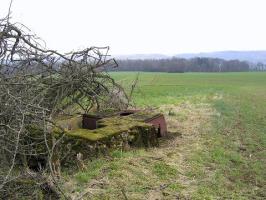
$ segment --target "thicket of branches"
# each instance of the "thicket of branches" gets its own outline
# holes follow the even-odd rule
[[[18,198],[29,195],[35,198],[38,193],[37,187],[55,194],[60,193],[60,188],[57,183],[58,178],[55,149],[64,135],[60,138],[56,138],[51,134],[52,130],[55,125],[54,120],[57,116],[62,114],[67,115],[66,111],[88,113],[91,109],[98,110],[123,109],[127,107],[128,103],[128,97],[120,86],[105,72],[107,68],[112,68],[117,66],[116,61],[108,56],[109,47],[92,47],[79,51],[63,54],[53,50],[46,49],[44,42],[35,35],[31,33],[29,29],[23,25],[18,23],[10,23],[9,17],[0,20],[0,132],[0,198]],[[34,172],[29,169],[28,165],[30,161],[29,158],[36,157],[40,155],[46,156],[47,164],[38,172]],[[38,134],[32,135],[32,127],[38,127]]]

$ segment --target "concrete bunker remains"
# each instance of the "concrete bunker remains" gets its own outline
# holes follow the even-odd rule
[[[92,130],[103,127],[101,123],[97,122],[102,119],[107,118],[118,116],[122,117],[126,116],[130,116],[133,119],[139,120],[145,123],[150,124],[156,129],[157,133],[157,137],[162,137],[167,135],[167,125],[163,114],[157,113],[145,113],[145,111],[137,110],[124,110],[122,111],[117,113],[107,114],[93,114],[95,115],[89,114],[84,114],[82,117],[82,128]]]

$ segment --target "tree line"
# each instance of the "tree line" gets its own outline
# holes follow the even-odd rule
[[[235,60],[225,60],[217,58],[202,58],[198,57],[189,59],[179,58],[175,58],[168,59],[150,59],[140,60],[142,59],[134,60],[129,59],[125,60],[117,60],[119,67],[112,70],[115,71],[135,71],[158,72],[169,72],[175,73],[180,72],[178,73],[187,72],[236,72],[249,71],[250,67],[249,63],[243,61]]]

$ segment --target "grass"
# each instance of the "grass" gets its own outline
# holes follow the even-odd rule
[[[153,173],[160,179],[164,180],[168,178],[169,177],[176,176],[178,172],[175,168],[170,166],[163,162],[157,162],[159,163],[155,163],[153,167]]]
[[[86,183],[92,179],[98,176],[101,170],[101,169],[105,163],[105,161],[101,159],[96,159],[98,160],[94,160],[94,161],[87,164],[87,168],[83,171],[78,172],[75,176],[76,179],[78,183],[82,184]]]
[[[183,74],[153,73],[140,73],[139,82],[133,97],[137,106],[154,106],[164,112],[168,122],[169,138],[163,138],[160,142],[160,147],[148,150],[138,149],[125,152],[117,151],[111,152],[108,158],[100,158],[88,163],[87,168],[82,172],[75,172],[66,176],[69,183],[66,188],[73,188],[74,192],[70,194],[74,197],[83,195],[83,199],[125,199],[125,195],[129,199],[249,199],[266,199],[266,193],[266,86],[266,73],[187,73]],[[111,74],[115,79],[129,88],[137,73],[126,73],[120,72]]]
[[[265,117],[266,105],[266,97],[262,87],[259,84],[257,88],[244,87],[227,96],[223,99],[213,103],[215,109],[222,115],[214,120],[213,129],[205,137],[212,136],[212,143],[205,147],[206,151],[194,153],[196,157],[200,157],[204,166],[208,165],[208,163],[212,164],[212,173],[214,173],[214,177],[207,179],[201,184],[201,188],[198,192],[199,197],[204,197],[211,192],[215,195],[225,198],[237,198],[248,199],[255,198],[262,199],[266,197],[265,188],[266,173],[265,172],[265,162],[266,154],[265,150],[266,144],[266,121]],[[202,187],[209,188],[207,192],[202,192]]]

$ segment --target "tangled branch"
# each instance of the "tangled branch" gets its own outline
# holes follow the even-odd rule
[[[96,111],[107,110],[116,110],[125,109],[128,105],[128,98],[122,87],[113,80],[106,71],[107,68],[117,67],[116,61],[109,56],[109,47],[92,47],[79,51],[62,54],[53,50],[46,49],[45,44],[40,38],[30,32],[28,28],[21,24],[17,23],[9,23],[9,16],[0,20],[0,128],[0,162],[1,166],[0,181],[0,193],[10,195],[10,189],[19,188],[18,182],[25,177],[30,177],[39,184],[43,178],[36,179],[36,175],[29,175],[28,164],[31,158],[41,155],[45,156],[48,161],[46,166],[42,170],[42,174],[49,174],[52,178],[53,184],[56,184],[55,173],[56,170],[52,163],[52,159],[54,159],[54,150],[60,138],[55,139],[51,133],[53,126],[55,126],[54,119],[60,115],[72,114],[76,112],[86,113],[92,110]],[[38,127],[39,133],[33,134],[32,127]],[[25,166],[19,170],[18,166]]]

